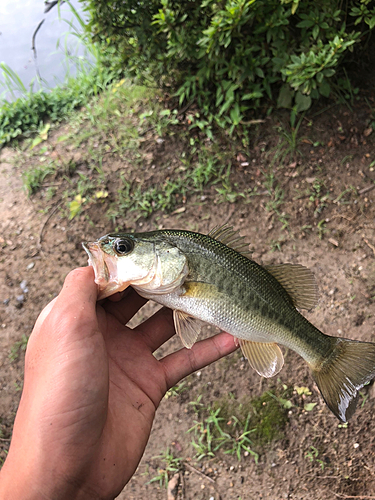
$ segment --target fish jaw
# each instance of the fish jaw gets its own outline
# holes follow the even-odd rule
[[[88,265],[93,267],[95,275],[95,282],[99,288],[98,300],[103,299],[117,292],[123,291],[130,285],[130,281],[124,281],[119,278],[116,259],[103,253],[98,242],[84,242],[82,245],[88,255]]]

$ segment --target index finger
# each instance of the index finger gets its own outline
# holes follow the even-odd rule
[[[177,384],[181,379],[202,368],[214,362],[236,350],[239,345],[235,343],[233,335],[223,332],[212,337],[198,342],[190,349],[184,348],[167,356],[160,361],[165,371],[168,389]]]

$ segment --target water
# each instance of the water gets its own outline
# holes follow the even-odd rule
[[[42,86],[46,88],[50,88],[63,81],[66,75],[75,73],[75,66],[73,58],[68,62],[66,56],[66,47],[69,48],[70,53],[84,56],[84,49],[82,45],[78,48],[78,42],[76,37],[66,34],[70,29],[67,23],[59,19],[59,13],[57,5],[51,9],[48,13],[44,14],[44,0],[0,0],[0,61],[4,62],[18,74],[25,86],[29,88],[30,83],[34,81],[34,91],[41,87],[37,79],[37,68],[43,81]],[[63,4],[60,8],[61,18],[71,21],[78,27],[68,4]],[[37,61],[34,60],[34,54],[31,48],[33,34],[41,19],[46,19],[36,35],[35,44],[37,51]],[[71,4],[82,14],[82,4],[77,0],[71,0]],[[2,84],[4,80],[0,69],[0,97],[4,89]],[[10,100],[9,92],[5,97]],[[60,48],[56,47],[60,40]]]

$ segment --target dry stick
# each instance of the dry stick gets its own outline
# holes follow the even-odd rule
[[[219,497],[219,500],[222,500],[222,498],[217,485],[214,479],[211,478],[194,467],[186,462],[184,462],[185,467],[187,467],[187,468],[201,476],[203,478],[211,482],[212,483],[215,490]]]
[[[41,79],[41,74],[40,76],[37,60],[37,54],[35,42],[36,36],[38,32],[45,20],[44,18],[38,25],[36,29],[33,34],[32,39],[32,45],[31,49],[32,49],[34,53],[34,57],[37,75],[40,81]]]
[[[373,252],[375,256],[375,247],[370,243],[369,242],[366,238],[363,238],[364,241],[369,247]]]
[[[368,186],[358,191],[358,194],[361,195],[366,193],[374,189],[375,189],[375,184]]]
[[[362,496],[358,496],[350,495],[340,494],[333,492],[336,497],[347,499],[351,499],[366,500],[374,500],[375,498],[375,496],[366,496],[368,495]]]
[[[62,205],[63,201],[60,201],[54,208],[50,213],[43,224],[39,235],[38,246],[41,252],[43,253],[42,244],[43,234],[46,226],[49,221],[61,205]]]

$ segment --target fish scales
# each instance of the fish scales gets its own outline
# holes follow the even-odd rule
[[[245,333],[243,338],[250,340],[249,326],[253,324],[257,331],[265,330],[269,336],[274,327],[273,323],[286,330],[282,344],[295,350],[300,354],[309,351],[310,343],[314,343],[314,347],[323,357],[327,351],[329,340],[324,336],[296,310],[289,296],[277,280],[258,264],[216,240],[203,235],[196,239],[192,237],[195,233],[165,231],[161,230],[171,242],[187,255],[190,273],[187,277],[187,281],[201,277],[205,273],[205,269],[211,271],[205,274],[205,281],[217,286],[218,291],[225,294],[225,300],[215,307],[221,311],[220,325],[215,325],[228,331],[228,324],[223,325],[224,319],[237,326],[239,322]],[[301,340],[297,351],[294,342],[292,347],[288,341],[287,331],[305,328],[306,340]],[[274,341],[282,340],[275,335]],[[315,349],[312,357],[316,358]]]

